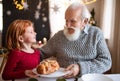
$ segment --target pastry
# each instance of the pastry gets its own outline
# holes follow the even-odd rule
[[[47,59],[43,60],[38,66],[37,69],[37,73],[40,74],[49,74],[54,72],[58,70],[60,67],[58,63],[55,59]]]

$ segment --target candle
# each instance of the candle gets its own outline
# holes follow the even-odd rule
[[[47,40],[44,36],[43,40],[43,44],[46,44],[47,42]]]

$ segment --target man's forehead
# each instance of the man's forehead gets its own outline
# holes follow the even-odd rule
[[[65,18],[69,18],[76,20],[74,19],[78,19],[76,18],[81,16],[81,10],[76,10],[74,11],[70,10],[65,13]],[[74,18],[72,18],[72,17],[73,17]]]

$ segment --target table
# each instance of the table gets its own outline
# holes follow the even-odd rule
[[[105,76],[107,76],[113,80],[114,81],[120,81],[120,74],[105,74]],[[46,78],[38,77],[38,79],[37,77],[38,81],[56,81],[56,78]],[[28,81],[30,79],[26,78],[24,79],[19,79],[14,81]],[[73,78],[71,79],[65,79],[68,81],[74,81],[76,79]]]
[[[56,81],[56,78],[45,78],[40,77],[36,78],[38,81]],[[28,81],[30,79],[26,78],[24,79],[18,79],[14,81]],[[71,79],[65,79],[68,81],[74,81],[76,79],[73,78]]]
[[[107,76],[113,80],[114,81],[120,81],[120,74],[108,74],[104,75]]]

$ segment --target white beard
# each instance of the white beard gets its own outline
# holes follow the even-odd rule
[[[74,41],[78,39],[81,33],[80,28],[78,27],[69,27],[72,28],[74,30],[75,30],[73,34],[69,34],[68,29],[68,27],[64,27],[64,34],[66,38],[70,41]]]

